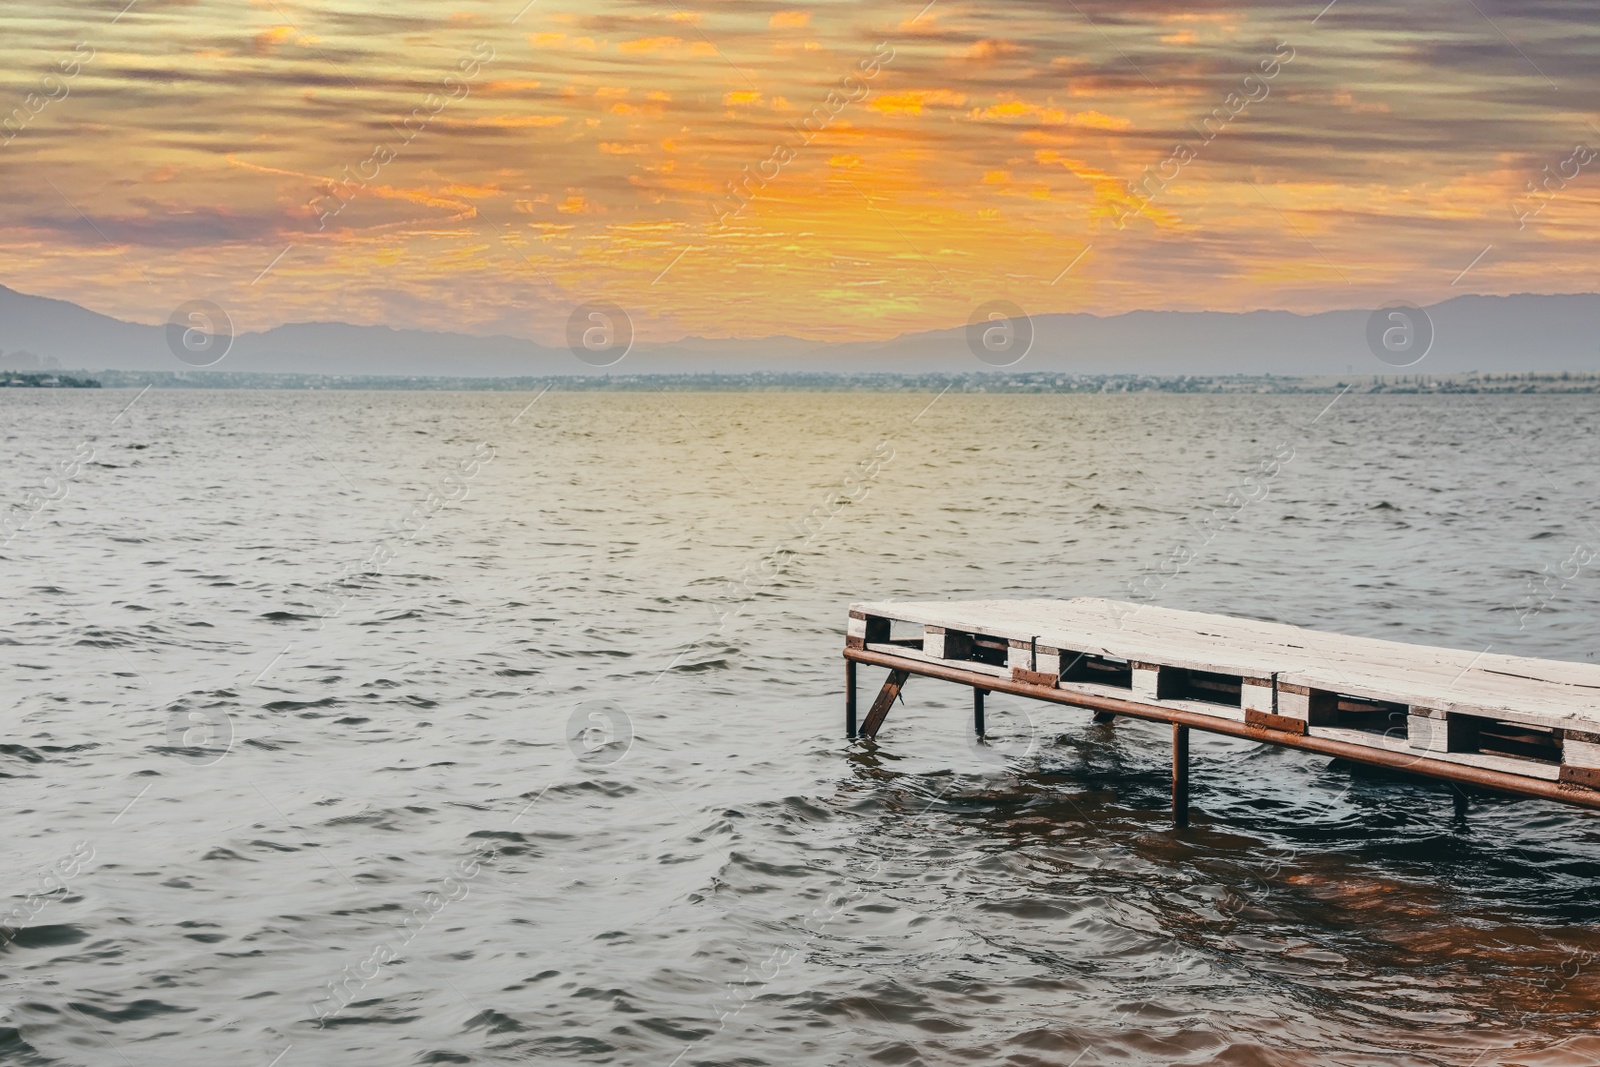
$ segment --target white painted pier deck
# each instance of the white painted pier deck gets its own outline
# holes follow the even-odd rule
[[[975,730],[983,733],[983,694],[999,691],[1092,709],[1101,720],[1120,714],[1174,724],[1174,802],[1180,824],[1186,818],[1187,730],[1192,727],[1301,748],[1444,779],[1600,808],[1600,665],[1509,656],[1341,635],[1251,620],[1090,598],[977,601],[858,603],[850,607],[847,641],[847,733],[856,737],[855,667],[859,662],[888,668],[891,674],[858,733],[875,739],[908,674],[931,676],[973,687]]]

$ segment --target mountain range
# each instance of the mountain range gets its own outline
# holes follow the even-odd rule
[[[1367,336],[1379,336],[1389,319],[1370,329],[1373,309],[1340,310],[1304,315],[1282,311],[1218,312],[1138,311],[1111,316],[1071,313],[1032,316],[1032,348],[1011,370],[1055,373],[1183,375],[1269,374],[1295,376],[1600,370],[1600,294],[1553,295],[1460,296],[1424,308],[1433,328],[1432,348],[1416,363],[1394,356],[1380,360]],[[1006,363],[1018,349],[978,360],[963,327],[905,334],[885,341],[825,343],[784,336],[744,339],[689,338],[667,343],[635,344],[623,360],[609,367],[590,366],[567,349],[506,336],[484,336],[329,322],[292,323],[233,338],[217,371],[346,375],[508,377],[557,375],[788,372],[865,373],[973,372]],[[0,285],[0,368],[185,372],[198,360],[181,361],[169,345],[169,328],[120,321],[66,301],[20,293]]]

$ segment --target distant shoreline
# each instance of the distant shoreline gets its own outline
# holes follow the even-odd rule
[[[77,372],[86,376],[82,378],[72,377],[53,370],[45,373],[34,372],[12,371],[0,369],[0,388],[102,388],[101,382],[87,377],[87,372]]]
[[[1211,395],[1335,394],[1344,391],[1362,394],[1438,395],[1445,394],[1600,394],[1600,373],[1560,372],[1510,374],[1313,376],[1243,375],[1213,376],[1085,375],[998,372],[848,375],[821,373],[586,375],[498,378],[434,376],[358,376],[196,371],[183,372],[81,371],[26,374],[0,371],[0,379],[50,379],[57,385],[29,382],[29,388],[188,389],[255,389],[301,391],[535,391],[550,387],[569,392],[940,392],[1012,394],[1101,394],[1156,393]]]

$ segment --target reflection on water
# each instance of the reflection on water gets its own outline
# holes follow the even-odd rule
[[[0,931],[0,1061],[22,1063],[468,1063],[1551,1064],[1600,1062],[1595,814],[1511,800],[1195,733],[1192,827],[1169,828],[1167,729],[991,696],[991,743],[971,740],[969,691],[914,677],[876,745],[842,740],[843,610],[851,599],[1154,593],[1159,603],[1400,639],[1585,660],[1596,655],[1594,575],[1581,572],[1527,610],[1528,581],[1594,538],[1595,398],[1346,398],[1319,419],[1329,397],[1080,397],[737,394],[494,394],[169,393],[74,393],[2,394],[4,502],[17,504],[87,440],[94,453],[4,548],[6,894],[11,917]],[[1287,444],[1294,452],[1245,507],[1227,495]]]

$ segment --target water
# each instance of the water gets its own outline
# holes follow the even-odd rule
[[[1597,398],[1332,398],[865,394],[562,394],[515,394],[182,392],[129,392],[3,392],[3,500],[26,510],[52,495],[3,551],[5,898],[18,931],[0,950],[0,1062],[24,1064],[1082,1064],[1556,1064],[1600,1062],[1595,1022],[1600,821],[1580,809],[1478,795],[1196,733],[1193,829],[1169,829],[1166,731],[1134,721],[1092,727],[1085,713],[992,698],[993,746],[970,741],[968,691],[913,678],[876,747],[842,741],[842,638],[851,599],[1110,594],[1187,546],[1179,573],[1143,585],[1159,603],[1401,639],[1581,660],[1600,653],[1591,572],[1533,602],[1525,581],[1595,539]],[[1233,515],[1208,542],[1196,530],[1212,508]]]

